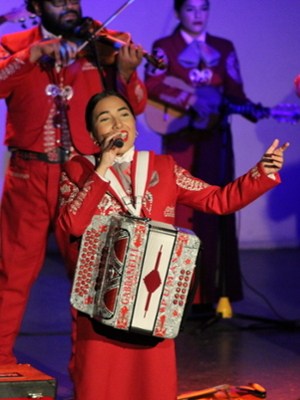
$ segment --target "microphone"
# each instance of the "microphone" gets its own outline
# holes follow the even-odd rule
[[[119,148],[122,148],[124,144],[124,143],[123,139],[119,138],[117,138],[117,139],[113,141],[113,145]]]

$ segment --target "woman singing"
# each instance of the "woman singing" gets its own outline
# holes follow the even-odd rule
[[[137,134],[135,117],[129,102],[115,92],[104,92],[91,97],[86,109],[86,125],[93,139],[99,146],[99,154],[95,156],[76,156],[66,163],[61,182],[61,204],[59,220],[60,226],[73,237],[80,238],[88,227],[95,215],[115,215],[120,213],[135,214],[157,221],[174,224],[176,203],[183,204],[206,213],[219,214],[228,214],[241,209],[278,184],[280,180],[278,173],[283,163],[283,152],[288,147],[287,143],[278,148],[278,140],[274,141],[258,164],[243,176],[222,188],[211,185],[195,177],[175,163],[171,156],[157,155],[150,151],[143,166],[147,174],[136,175],[139,164],[140,152],[134,149],[135,138]],[[177,394],[176,359],[173,339],[162,339],[108,327],[79,311],[77,319],[74,378],[76,400],[176,400]],[[140,206],[136,196],[137,181],[141,176],[145,176],[145,188]],[[124,201],[115,190],[109,178],[112,174],[116,176],[128,201]]]

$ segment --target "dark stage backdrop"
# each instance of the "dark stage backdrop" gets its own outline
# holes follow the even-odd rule
[[[212,33],[233,40],[238,53],[247,95],[254,101],[272,107],[280,103],[300,103],[293,90],[293,80],[300,72],[300,54],[299,50],[300,36],[299,24],[300,4],[298,0],[226,0],[211,0],[211,13],[208,30]],[[300,235],[299,221],[300,217],[299,187],[300,159],[300,124],[279,123],[271,118],[255,125],[238,116],[232,116],[236,164],[236,174],[240,175],[253,166],[274,138],[291,142],[291,146],[286,153],[286,164],[282,174],[283,184],[238,214],[239,234],[240,244],[242,248],[291,247],[298,246]],[[177,22],[174,16],[171,0],[136,0],[108,26],[113,29],[131,32],[134,41],[143,45],[146,50],[150,51],[152,42],[156,39],[171,33]],[[123,0],[100,1],[82,0],[83,15],[104,21],[123,4]],[[139,149],[153,149],[160,153],[161,149],[160,137],[148,128],[142,114],[138,119],[139,136],[137,145]],[[22,5],[22,0],[0,0],[0,15],[7,13],[10,9]],[[2,146],[0,150],[0,189],[1,189],[7,158],[6,149]],[[0,26],[0,35],[22,29],[19,23],[6,23]],[[5,120],[5,102],[0,100],[0,130],[3,136]],[[139,68],[140,76],[144,75],[144,65]]]

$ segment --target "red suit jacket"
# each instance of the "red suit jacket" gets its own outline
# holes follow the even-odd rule
[[[174,224],[175,218],[175,206],[177,202],[206,213],[217,214],[227,214],[236,212],[250,203],[281,181],[277,174],[274,180],[267,176],[259,163],[248,173],[222,188],[208,184],[201,180],[192,176],[189,172],[178,166],[170,156],[162,155],[155,155],[152,151],[149,172],[150,180],[143,201],[142,216],[158,221]],[[109,215],[120,211],[127,212],[112,194],[109,183],[101,179],[94,171],[94,166],[89,160],[82,156],[75,156],[65,164],[61,188],[61,205],[59,221],[64,230],[77,237],[81,236],[95,214]],[[134,169],[134,160],[132,169]]]
[[[38,151],[43,150],[31,147],[37,142],[46,121],[53,103],[53,99],[45,94],[46,87],[51,81],[48,73],[41,67],[40,63],[30,63],[29,58],[29,52],[28,47],[33,43],[42,40],[40,27],[35,27],[30,30],[3,36],[1,40],[0,53],[0,97],[6,99],[8,110],[5,144],[9,146]],[[68,116],[73,144],[78,152],[84,154],[91,154],[99,152],[86,132],[84,114],[86,105],[91,96],[103,90],[97,68],[85,58],[79,58],[63,70],[63,85],[73,87],[74,95],[69,102]],[[119,76],[117,83],[117,90],[129,100],[136,114],[141,113],[144,109],[147,99],[145,86],[135,72],[129,83],[123,82]],[[112,81],[111,76],[117,74],[115,65],[107,68],[106,72],[110,81]],[[57,81],[61,78],[56,76]],[[7,58],[10,54],[12,57]]]

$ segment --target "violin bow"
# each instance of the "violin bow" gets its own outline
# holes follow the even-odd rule
[[[90,41],[90,40],[94,39],[99,32],[103,29],[120,14],[126,8],[135,0],[129,0],[121,6],[117,11],[104,22],[97,31],[92,34],[90,38],[81,44],[78,48],[78,52],[80,52]]]

